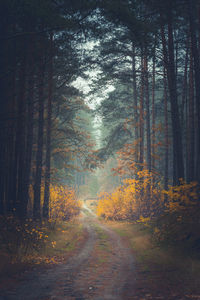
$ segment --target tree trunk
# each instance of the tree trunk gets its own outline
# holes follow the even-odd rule
[[[187,75],[188,66],[188,62],[189,44],[187,40],[186,50],[185,59],[184,73],[183,82],[182,95],[181,112],[181,127],[184,128],[185,126],[185,116],[187,97],[187,81],[188,73]]]
[[[146,107],[146,133],[147,157],[147,168],[150,173],[151,171],[151,140],[150,123],[150,105],[149,92],[149,88],[148,71],[148,60],[146,51],[145,50],[144,61],[144,73],[145,89]]]
[[[27,71],[27,43],[26,38],[22,41],[23,49],[23,54],[20,69],[19,86],[18,107],[17,123],[16,140],[15,148],[16,154],[16,166],[15,175],[18,175],[14,179],[17,183],[16,205],[17,213],[20,217],[22,217],[21,204],[22,199],[24,190],[23,189],[24,178],[25,158],[25,136],[26,114],[26,102],[25,102]]]
[[[140,98],[139,115],[139,141],[140,139],[139,148],[139,169],[141,170],[143,169],[144,161],[144,61],[143,56],[142,54],[141,61],[141,85]]]
[[[195,9],[197,9],[197,1],[193,1],[189,0],[188,3],[188,8],[190,27],[191,41],[191,45],[194,64],[194,72],[195,88],[195,92],[197,119],[197,124],[196,129],[197,135],[196,133],[197,139],[196,143],[197,149],[196,158],[195,167],[196,165],[195,174],[195,180],[197,180],[200,184],[200,83],[199,85],[200,79],[200,61],[198,47],[198,42],[196,34],[195,13]]]
[[[172,13],[170,10],[168,18],[168,52],[167,47],[164,30],[164,26],[161,26],[161,33],[163,49],[164,61],[167,72],[168,85],[170,100],[171,112],[172,128],[173,150],[173,184],[175,185],[179,184],[181,178],[184,178],[183,150],[182,147],[182,137],[180,124],[178,104],[177,89],[175,69],[174,56],[174,45],[173,41],[172,20]]]
[[[11,80],[10,84],[11,90],[10,88],[9,119],[9,130],[8,137],[9,135],[8,158],[8,189],[6,195],[7,193],[7,206],[6,210],[10,213],[11,211],[12,213],[14,208],[13,201],[13,192],[16,188],[16,182],[14,181],[13,174],[14,158],[15,150],[16,120],[17,113],[16,100],[16,82],[17,66],[16,55],[12,55],[11,61],[12,69]],[[14,40],[12,44],[12,49],[16,54],[16,40]],[[14,27],[14,32],[15,30],[15,25]]]
[[[154,171],[155,167],[155,146],[156,138],[155,131],[156,127],[155,110],[155,70],[156,52],[156,37],[155,39],[155,44],[153,54],[153,61],[152,78],[152,168]]]
[[[187,151],[188,149],[187,158],[187,181],[189,182],[194,180],[194,172],[195,166],[194,168],[195,160],[194,162],[195,154],[195,128],[194,119],[195,121],[194,114],[194,85],[193,66],[193,58],[191,53],[190,57],[190,61],[189,78],[189,104],[188,111],[189,117],[188,115],[187,130],[188,135],[187,138]]]
[[[164,79],[163,77],[164,83],[164,108],[165,124],[164,129],[165,127],[165,158],[164,175],[164,189],[167,190],[168,190],[169,169],[169,144],[168,127],[168,104],[167,89],[166,72],[165,67],[164,69]],[[165,195],[165,203],[167,200],[167,195]]]
[[[25,174],[24,178],[23,191],[24,189],[23,197],[21,203],[21,209],[23,217],[27,217],[27,208],[29,197],[29,188],[30,184],[31,168],[32,154],[33,142],[33,138],[34,116],[34,92],[35,80],[34,76],[35,72],[34,51],[34,43],[35,41],[33,37],[32,37],[30,41],[29,60],[29,67],[30,65],[29,72],[28,86],[27,103],[28,103],[27,114],[28,115],[26,127],[27,127],[26,142],[26,149],[25,164],[25,168],[24,172]]]
[[[1,69],[0,78],[0,105],[1,109],[0,114],[0,214],[4,214],[5,212],[5,180],[6,168],[5,164],[6,150],[6,145],[7,141],[6,132],[5,130],[7,125],[6,120],[7,111],[8,95],[8,80],[7,76],[8,70],[8,59],[9,61],[8,52],[8,46],[7,42],[3,43],[1,41],[0,46],[0,71]],[[1,20],[0,32],[0,36],[6,36],[8,32],[8,24],[6,18],[6,16],[0,12]]]
[[[34,219],[41,219],[41,192],[42,172],[43,150],[43,146],[44,124],[44,77],[45,73],[44,66],[44,59],[43,55],[41,55],[40,60],[38,73],[39,97],[39,103],[38,105],[39,109],[38,126],[37,143],[36,164],[35,180],[34,189],[34,196],[33,215]]]
[[[138,141],[139,137],[138,122],[138,100],[137,85],[136,68],[136,62],[135,55],[136,57],[135,48],[133,44],[132,47],[133,51],[132,64],[132,70],[133,86],[133,90],[134,108],[134,137],[136,142],[135,147],[135,160],[137,164],[138,162],[139,156]]]
[[[45,172],[45,185],[44,198],[43,213],[43,217],[47,219],[48,219],[49,215],[49,206],[50,190],[50,186],[51,166],[51,132],[52,112],[52,106],[53,86],[53,33],[51,33],[50,38],[50,59],[49,68],[48,89],[48,96],[47,117],[47,126],[46,151]]]

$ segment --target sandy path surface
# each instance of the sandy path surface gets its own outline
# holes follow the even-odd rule
[[[19,285],[12,290],[8,291],[4,290],[0,291],[0,300],[59,300],[63,299],[76,300],[92,299],[96,300],[111,299],[129,299],[124,295],[124,291],[130,290],[131,295],[133,293],[134,285],[134,262],[130,251],[121,241],[119,236],[105,225],[101,224],[86,205],[80,221],[88,232],[88,239],[77,255],[74,255],[66,264],[55,266],[47,270],[38,272],[34,271],[28,273],[23,276]]]

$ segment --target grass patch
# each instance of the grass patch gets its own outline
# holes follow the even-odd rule
[[[156,286],[163,285],[164,281],[166,286],[177,288],[181,288],[184,293],[200,292],[200,260],[198,256],[191,252],[185,251],[184,247],[169,245],[159,245],[153,241],[150,229],[140,224],[133,224],[125,222],[107,222],[120,236],[126,240],[131,248],[132,248],[140,276],[144,276],[148,282],[154,282]]]
[[[98,246],[101,250],[106,251],[108,251],[109,253],[110,249],[109,237],[106,233],[105,230],[104,230],[97,225],[95,225],[95,230],[97,234],[98,238]]]
[[[110,254],[112,250],[111,245],[110,243],[108,234],[102,228],[96,224],[94,226],[95,231],[97,235],[97,242],[95,246],[95,250],[97,257],[97,263],[100,264],[106,263],[108,260],[109,254]]]
[[[47,245],[43,251],[42,255],[47,256],[53,256],[55,255],[63,257],[64,256],[69,252],[75,250],[76,247],[78,243],[82,240],[84,235],[83,232],[83,226],[78,222],[79,221],[75,219],[69,222],[63,222],[58,225],[57,226],[55,230],[53,231],[47,232],[49,233],[49,237]]]

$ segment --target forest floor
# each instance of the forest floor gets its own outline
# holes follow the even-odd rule
[[[200,299],[200,268],[198,274],[194,273],[198,271],[199,262],[189,259],[182,263],[183,257],[179,256],[172,260],[172,254],[152,244],[148,232],[136,225],[124,223],[109,222],[105,224],[97,219],[94,213],[90,210],[89,205],[84,205],[82,213],[79,219],[79,227],[83,228],[83,236],[71,249],[65,258],[47,267],[40,265],[28,271],[22,271],[14,275],[9,274],[9,280],[4,276],[0,288],[0,300],[59,300],[63,299],[74,300],[84,300],[90,299],[99,300],[114,299],[118,300],[145,299]],[[193,265],[191,274],[191,264]]]

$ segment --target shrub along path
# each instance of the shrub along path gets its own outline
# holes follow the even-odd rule
[[[194,299],[200,299],[199,295],[181,295],[181,289],[175,292],[174,288],[170,289],[168,282],[164,282],[160,270],[154,270],[154,278],[149,278],[150,269],[142,269],[138,261],[133,261],[134,253],[131,249],[131,241],[123,228],[112,226],[103,225],[90,210],[87,206],[84,206],[80,222],[84,227],[87,232],[87,238],[78,251],[75,250],[74,255],[65,262],[46,268],[28,272],[21,276],[17,284],[8,290],[2,287],[0,294],[0,300],[62,300],[66,299],[73,300],[85,300],[89,299],[100,300],[113,299],[117,300],[124,299]],[[135,253],[136,259],[141,261],[141,256]],[[145,250],[141,248],[141,252],[145,255]],[[120,234],[125,236],[120,238]],[[143,239],[144,244],[146,239]],[[112,227],[116,230],[111,229]]]

